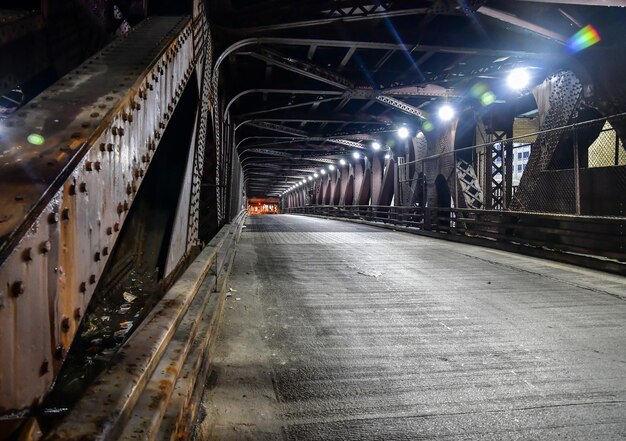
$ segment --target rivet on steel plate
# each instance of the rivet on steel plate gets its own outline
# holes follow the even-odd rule
[[[70,321],[69,317],[65,316],[62,318],[61,325],[62,331],[66,333],[69,332],[70,328]]]
[[[51,242],[49,241],[45,241],[41,243],[40,247],[40,251],[43,255],[44,254],[48,253],[51,249]]]
[[[30,248],[27,248],[23,251],[22,256],[23,260],[27,262],[32,260],[33,259],[32,254],[32,248],[28,247]]]
[[[17,297],[25,293],[25,287],[23,282],[21,281],[15,281],[11,286],[11,292],[13,296]]]
[[[79,286],[79,291],[84,294],[86,291],[86,284],[85,282],[81,282]]]
[[[60,345],[56,347],[54,355],[56,359],[60,360],[64,358],[65,354],[65,348],[61,345]]]
[[[48,221],[50,224],[54,224],[58,222],[59,220],[59,214],[55,212],[54,213],[50,213],[48,217]]]
[[[89,283],[91,284],[95,284],[96,282],[96,276],[92,274],[93,275],[90,275],[89,279]]]
[[[62,219],[65,220],[69,220],[70,216],[69,215],[69,208],[64,208],[62,211]]]
[[[48,373],[49,371],[49,362],[48,360],[44,360],[40,368],[40,376],[42,376]]]
[[[82,308],[78,307],[74,310],[74,318],[77,320],[79,320],[81,317],[82,316],[81,309]]]
[[[79,184],[79,191],[83,193],[85,193],[87,190],[87,184],[83,182]]]

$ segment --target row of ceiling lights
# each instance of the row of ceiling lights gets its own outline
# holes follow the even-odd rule
[[[507,79],[507,83],[513,90],[521,90],[527,87],[530,82],[530,76],[527,70],[523,69],[516,69],[511,71]],[[456,113],[454,108],[448,104],[443,104],[438,111],[438,117],[443,121],[449,121],[453,119]],[[287,190],[282,193],[281,196],[296,189],[301,186],[306,184],[307,180],[312,181],[320,176],[326,174],[326,170],[322,169],[296,183]],[[403,126],[397,130],[397,134],[400,139],[407,139],[411,134],[409,128]],[[380,151],[382,147],[381,143],[375,141],[371,144],[371,148],[375,151]],[[356,160],[361,159],[361,152],[355,151],[351,156]],[[346,159],[339,159],[339,163],[342,167],[347,164]],[[332,171],[336,168],[334,164],[330,164],[327,169]],[[391,157],[390,153],[386,153],[385,160]]]
[[[290,191],[294,190],[303,185],[308,181],[312,181],[322,176],[326,175],[327,172],[325,168],[323,168],[316,172],[306,178],[299,181],[287,190],[280,195],[283,195]],[[382,148],[382,144],[376,141],[371,144],[372,150],[376,151],[380,151]],[[352,152],[352,158],[355,160],[360,160],[364,155],[357,151]],[[397,131],[402,138],[401,131],[404,135],[405,131],[407,132],[404,138],[408,137],[408,128],[402,127]],[[337,162],[341,166],[345,166],[348,162],[346,159],[342,158]],[[335,164],[329,164],[327,168],[329,171],[333,171],[337,168]],[[386,159],[390,159],[391,155],[388,150],[384,157]]]

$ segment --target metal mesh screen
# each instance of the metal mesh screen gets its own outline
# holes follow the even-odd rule
[[[418,201],[433,206],[450,206],[460,208],[606,216],[623,216],[626,212],[626,152],[621,127],[626,126],[626,115],[623,114],[514,138],[501,139],[488,143],[398,164],[400,187],[402,191],[402,206],[419,206]],[[450,202],[446,202],[445,194],[449,193]]]

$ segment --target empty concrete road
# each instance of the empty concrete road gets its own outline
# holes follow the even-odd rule
[[[620,277],[529,257],[349,223],[296,216],[280,215],[250,217],[243,234],[230,284],[234,290],[228,298],[211,383],[204,397],[205,418],[198,428],[197,439],[411,440],[420,439],[556,439],[605,440],[626,438],[626,280]]]

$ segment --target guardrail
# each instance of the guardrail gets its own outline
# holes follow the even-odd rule
[[[502,249],[626,275],[626,217],[604,217],[469,209],[387,206],[307,206],[287,209],[285,213],[312,215],[371,224],[398,230]]]
[[[139,440],[167,440],[180,439],[190,433],[208,369],[211,352],[223,306],[227,284],[246,213],[242,211],[232,222],[221,229],[150,313],[117,354],[111,367],[100,375],[62,422],[45,436],[45,440],[112,440],[116,439]]]

